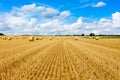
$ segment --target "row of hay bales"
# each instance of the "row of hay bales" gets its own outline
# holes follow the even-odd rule
[[[36,40],[42,40],[44,38],[40,37],[34,37],[30,36],[32,37],[28,37],[30,42]],[[52,40],[54,38],[50,37],[49,36],[49,40]]]
[[[20,39],[26,39],[28,37],[20,36],[0,36],[0,39],[3,40],[7,40]]]
[[[41,37],[37,38],[39,37],[34,37],[30,36],[32,37],[28,37],[29,41],[31,42],[35,40],[42,40],[44,38]],[[64,40],[66,38],[55,38],[58,40],[63,39]],[[52,40],[53,40],[53,37],[50,37],[47,39]],[[77,37],[75,37],[74,40],[79,40],[79,38]]]
[[[0,39],[3,40],[7,40],[20,39],[28,39],[28,37],[30,41],[37,40],[42,40],[42,38],[40,37],[34,37],[22,36],[0,36]]]
[[[14,38],[5,36],[4,37],[0,37],[1,40],[12,40]]]
[[[88,37],[89,39],[93,39],[98,40],[101,38],[97,36],[95,37]]]
[[[40,37],[36,37],[32,36],[27,37],[29,36],[0,36],[0,40],[7,40],[20,39],[28,39],[30,41],[38,40],[42,40],[44,38]],[[54,38],[50,37],[49,36],[49,40],[52,40]]]
[[[30,36],[11,36],[13,37],[9,36],[3,36],[5,37],[0,37],[0,39],[6,40],[19,39],[26,39],[30,41],[30,42],[36,40],[43,40],[43,37]],[[71,38],[60,37],[55,38],[58,40],[62,40],[69,39]],[[79,37],[74,37],[73,40],[79,40]],[[54,37],[48,37],[49,40],[53,40]],[[95,37],[96,40],[99,40],[99,37]],[[89,37],[89,39],[93,39],[93,37]],[[45,39],[45,38],[44,37],[44,39]]]
[[[40,40],[42,40],[42,37],[34,37],[30,36],[32,37],[28,37],[29,41]]]

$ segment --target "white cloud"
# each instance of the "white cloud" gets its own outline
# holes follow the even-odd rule
[[[101,7],[106,5],[107,4],[101,1],[97,3],[92,5],[92,7]]]
[[[60,21],[57,19],[55,19],[55,20],[44,23],[43,23],[39,25],[41,30],[41,32],[48,34],[50,33],[54,33],[62,31],[66,30],[64,29],[66,28],[62,26],[65,25]],[[60,34],[61,34],[61,33],[60,32]]]
[[[83,23],[84,24],[82,20],[84,19],[80,17],[81,18],[78,18],[76,22],[73,23],[69,26],[72,28],[77,28],[75,29],[82,27]]]
[[[59,13],[59,11],[57,9],[44,7],[45,6],[38,6],[35,4],[31,4],[29,5],[25,5],[21,8],[21,12],[22,11],[27,14],[33,15],[37,15],[36,14],[40,16],[41,17],[45,17],[49,18],[53,17]]]
[[[28,22],[27,21],[25,18],[21,17],[11,16],[7,16],[6,19],[6,23],[11,27],[19,27],[26,26],[24,25]]]
[[[24,11],[32,11],[36,10],[36,4],[31,4],[29,5],[24,5],[21,9]]]
[[[60,13],[60,17],[65,18],[71,15],[70,11],[64,11]]]
[[[100,27],[104,28],[107,27],[111,27],[112,25],[112,20],[104,18],[102,18],[98,21],[98,25],[99,23]]]
[[[80,8],[93,7],[102,7],[106,5],[106,3],[101,1],[99,2],[96,3],[96,4],[92,2],[93,3],[86,4],[81,6]]]
[[[120,12],[115,12],[117,13],[112,14],[112,18],[114,26],[115,27],[120,27]]]
[[[37,19],[35,18],[31,18],[29,22],[28,23],[28,27],[33,27],[37,25]]]
[[[53,17],[58,14],[58,10],[56,10],[52,8],[46,8],[45,11],[44,11],[40,13],[41,15],[41,16],[49,18]]]
[[[5,23],[0,22],[0,31],[7,31],[11,30],[10,26],[9,28]]]
[[[67,23],[68,19],[65,17],[71,17],[71,15],[70,11],[61,11],[61,12],[55,9],[50,7],[38,6],[36,4],[32,4],[30,5],[26,5],[21,8],[17,9],[17,11],[13,9],[10,13],[8,13],[0,15],[0,31],[2,31],[6,34],[36,34],[40,35],[60,34],[79,34],[83,33],[88,34],[91,32],[93,32],[97,34],[103,33],[106,34],[119,34],[120,32],[120,12],[116,12],[112,14],[111,18],[101,18],[98,20],[96,20],[89,22],[86,21],[87,18],[81,17],[77,18],[77,20],[76,21],[71,23]],[[49,16],[49,20],[48,18]],[[34,11],[31,11],[32,10]]]

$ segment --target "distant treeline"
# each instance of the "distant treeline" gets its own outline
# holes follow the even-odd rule
[[[2,33],[0,33],[0,36],[4,36],[4,34]]]
[[[120,35],[112,35],[102,34],[96,35],[95,33],[91,33],[88,35],[83,34],[79,34],[67,35],[31,35],[27,34],[23,35],[18,35],[21,36],[120,36]],[[5,34],[1,33],[0,32],[0,36],[5,36]]]

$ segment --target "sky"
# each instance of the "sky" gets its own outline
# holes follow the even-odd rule
[[[7,35],[71,35],[75,34],[77,35],[82,34],[82,33],[87,35],[91,33],[92,32],[96,34],[120,34],[120,0],[68,0],[70,1],[63,0],[57,1],[59,0],[0,0],[0,33],[3,33]]]

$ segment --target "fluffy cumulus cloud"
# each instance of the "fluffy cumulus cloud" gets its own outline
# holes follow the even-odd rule
[[[32,4],[30,5],[24,5],[21,9],[24,11],[35,11],[39,9],[37,7],[36,9],[36,4]],[[41,7],[39,8],[40,10],[44,8],[43,6],[43,8]]]
[[[0,31],[6,31],[10,30],[10,26],[9,28],[6,24],[3,23],[0,23]]]
[[[6,18],[6,22],[9,26],[14,27],[19,27],[23,26],[27,23],[26,19],[22,17],[11,16]]]
[[[70,11],[64,11],[60,13],[60,17],[66,18],[66,17],[70,16],[71,12],[70,14]]]
[[[94,3],[94,2],[87,4],[84,5],[79,8],[82,8],[91,7],[96,8],[106,6],[106,3],[101,1],[100,2]],[[90,0],[88,0],[88,1],[89,1]]]
[[[112,14],[112,19],[113,21],[114,27],[120,27],[120,12],[116,12],[115,14]]]
[[[47,8],[43,6],[38,6],[35,4],[31,4],[29,5],[25,5],[21,8],[21,12],[22,11],[27,14],[33,15],[39,15],[41,17],[51,18],[58,14],[60,12],[56,9],[52,8]],[[32,14],[30,14],[30,13],[31,13]]]
[[[90,32],[94,32],[96,34],[120,34],[120,12],[116,12],[112,14],[111,13],[111,18],[101,18],[101,19],[89,22],[87,22],[87,19],[89,18],[82,17],[78,17],[75,22],[70,23],[66,21],[70,21],[68,17],[72,17],[71,16],[72,13],[68,10],[60,11],[54,8],[50,7],[40,6],[35,5],[37,4],[31,4],[29,5],[25,5],[21,7],[14,7],[12,11],[8,13],[1,14],[0,17],[0,32],[2,32],[9,35],[19,35],[23,34],[38,35],[53,35],[62,34],[83,34],[81,33],[89,34]]]
[[[37,19],[35,18],[31,18],[29,22],[28,21],[28,26],[31,27],[33,27],[37,25]]]
[[[101,7],[106,5],[107,4],[101,1],[97,3],[92,5],[92,7]]]

